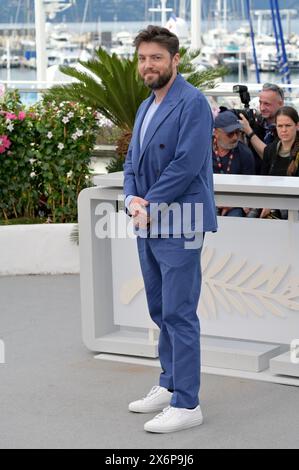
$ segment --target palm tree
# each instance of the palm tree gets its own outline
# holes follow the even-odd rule
[[[48,100],[57,102],[66,101],[80,101],[93,108],[107,118],[121,130],[121,136],[118,142],[117,151],[119,158],[113,161],[107,166],[108,171],[118,171],[122,166],[132,134],[136,114],[140,105],[150,94],[149,88],[145,86],[138,74],[137,66],[138,62],[137,54],[131,59],[121,59],[115,54],[111,55],[101,48],[95,52],[95,58],[86,62],[80,61],[81,70],[71,66],[61,66],[60,71],[66,75],[75,78],[77,82],[65,85],[52,87],[44,96]],[[196,72],[196,66],[191,62],[199,56],[199,51],[190,52],[184,47],[180,50],[181,58],[181,63],[178,71],[183,74],[190,83],[203,90],[211,87],[216,79],[223,76],[227,73],[225,68],[210,69],[203,72]]]

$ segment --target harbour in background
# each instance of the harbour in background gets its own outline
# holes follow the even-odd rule
[[[162,24],[158,21],[122,22],[115,21],[105,22],[84,22],[78,23],[65,22],[61,23],[47,22],[47,44],[48,66],[71,65],[77,63],[78,59],[87,60],[93,56],[95,49],[100,46],[123,57],[130,57],[134,51],[131,43],[134,36],[149,24]],[[224,78],[224,82],[234,82],[256,83],[256,74],[254,68],[248,23],[242,19],[221,20],[215,15],[209,19],[203,19],[201,27],[203,42],[201,50],[200,65],[208,67],[226,64],[230,72]],[[20,81],[20,87],[23,81],[36,80],[35,24],[11,23],[0,23],[0,81]],[[263,18],[255,11],[254,18],[254,28],[256,32],[261,78],[262,82],[271,81],[280,82],[280,78],[275,69],[276,53],[272,19],[263,14]],[[286,10],[282,23],[289,51],[289,59],[293,58],[293,63],[289,60],[291,71],[292,84],[299,84],[299,19],[294,10]],[[173,21],[176,27],[180,19],[174,16],[174,20],[170,17],[167,22]],[[188,34],[191,27],[190,22],[185,22]],[[6,69],[7,57],[9,55],[10,70]],[[190,36],[182,41],[188,47]],[[61,74],[59,80],[64,79]]]

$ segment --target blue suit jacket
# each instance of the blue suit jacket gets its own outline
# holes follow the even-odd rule
[[[203,204],[203,224],[202,228],[204,232],[217,230],[217,223],[214,196],[212,160],[212,146],[213,116],[209,105],[204,95],[197,89],[190,84],[179,74],[154,116],[146,132],[142,147],[140,149],[140,131],[145,116],[155,97],[153,94],[143,102],[138,111],[131,141],[124,166],[124,192],[126,196],[133,195],[141,197],[152,203],[180,203]]]

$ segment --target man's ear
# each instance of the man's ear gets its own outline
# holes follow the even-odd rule
[[[174,57],[174,64],[178,67],[180,63],[180,55],[178,52]]]

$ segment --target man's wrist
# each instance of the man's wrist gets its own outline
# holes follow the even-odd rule
[[[251,131],[248,135],[247,133],[247,139],[250,141],[253,137],[254,136],[256,135],[254,131],[252,129]]]
[[[135,196],[133,195],[128,195],[125,199],[125,206],[127,209],[128,211],[129,209],[129,207],[131,203]]]

